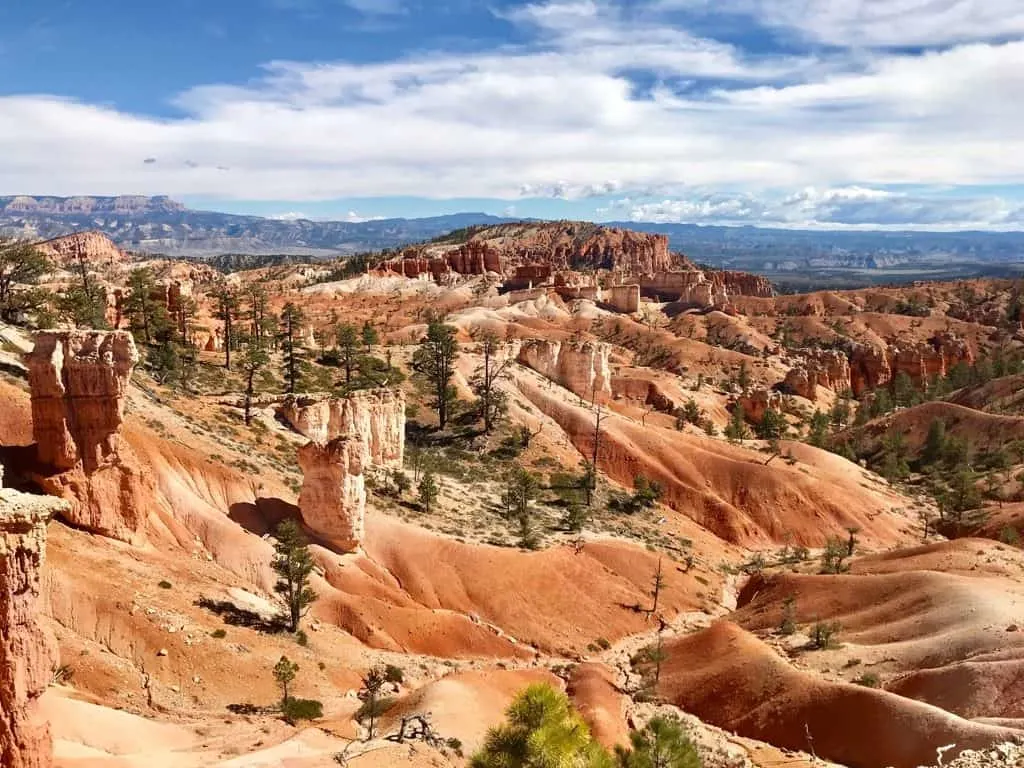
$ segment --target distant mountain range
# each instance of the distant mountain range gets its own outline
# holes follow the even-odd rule
[[[461,228],[515,221],[482,213],[464,213],[417,219],[398,218],[357,222],[279,219],[192,210],[167,197],[0,197],[0,232],[24,237],[47,239],[83,229],[104,232],[126,250],[181,256],[206,257],[218,254],[278,254],[326,257],[393,248],[429,240]],[[1024,273],[1024,233],[959,232],[955,233],[796,230],[632,222],[608,222],[614,226],[669,235],[671,247],[701,263],[763,273],[779,281],[817,285],[825,277],[829,284],[842,284],[847,277],[857,283],[897,279],[964,277],[974,275],[1016,275]]]

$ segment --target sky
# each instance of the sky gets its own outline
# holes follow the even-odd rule
[[[352,220],[478,211],[504,216],[851,229],[1024,230],[1024,0],[217,0],[0,0],[0,195],[168,195],[196,208],[270,216]]]

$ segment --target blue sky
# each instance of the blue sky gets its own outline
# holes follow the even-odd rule
[[[3,0],[0,17],[0,194],[168,194],[195,207],[264,215],[354,219],[476,210],[518,216],[851,228],[1024,229],[1024,4],[1017,0],[334,0]]]

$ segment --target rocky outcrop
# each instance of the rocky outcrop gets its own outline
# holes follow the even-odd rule
[[[299,449],[298,458],[303,475],[303,482],[299,498],[299,506],[304,523],[334,546],[346,551],[355,550],[363,539],[366,497],[363,460],[366,447],[360,438],[338,437],[324,444],[312,442]]]
[[[379,268],[410,277],[429,275],[435,279],[448,272],[464,275],[495,273],[508,277],[523,276],[520,268],[529,267],[538,273],[565,270],[606,270],[630,276],[648,275],[675,268],[681,260],[668,251],[668,237],[582,222],[550,222],[509,224],[487,227],[473,233],[464,243],[455,245],[431,244],[409,248],[398,258],[382,263]]]
[[[48,723],[37,712],[38,697],[45,691],[57,662],[57,648],[54,640],[37,620],[40,576],[45,554],[46,524],[52,514],[64,511],[67,505],[62,501],[0,488],[0,764],[6,768],[47,768],[52,765],[52,745]]]
[[[34,436],[40,468],[37,479],[44,492],[67,499],[71,506],[63,515],[69,523],[99,534],[130,542],[139,541],[144,520],[154,505],[154,481],[141,468],[135,455],[119,435],[124,413],[124,403],[132,370],[139,357],[130,333],[123,331],[44,331],[36,334],[34,350],[26,356],[30,384]]]
[[[853,345],[850,350],[851,388],[856,397],[887,385],[900,373],[907,374],[914,384],[919,386],[939,376],[944,376],[959,363],[973,365],[975,360],[973,352],[965,340],[953,334],[941,333],[924,342],[895,343],[886,348],[860,344]]]
[[[758,425],[762,423],[766,414],[769,409],[782,413],[786,411],[786,401],[782,394],[774,390],[756,389],[738,398],[737,402],[742,406],[744,419],[753,424]]]
[[[88,231],[59,237],[39,244],[37,248],[59,267],[68,268],[78,263],[79,259],[83,259],[92,267],[113,265],[127,262],[129,258],[110,238],[100,232]]]
[[[69,469],[81,461],[87,471],[94,470],[116,451],[117,434],[123,420],[124,399],[131,373],[139,358],[131,333],[124,331],[44,331],[36,334],[34,350],[26,357],[31,393],[33,428],[40,461],[59,469]]]
[[[585,342],[534,340],[523,343],[518,355],[518,361],[585,399],[603,403],[611,397],[611,372],[609,363],[610,345],[602,342]]]
[[[796,366],[789,371],[782,385],[783,390],[813,401],[817,395],[817,387],[822,387],[838,393],[851,387],[851,371],[850,360],[844,352],[837,350],[811,350],[801,365]]]
[[[774,289],[766,278],[748,273],[719,270],[704,270],[694,268],[680,271],[664,271],[641,279],[640,286],[644,294],[678,301],[684,304],[702,308],[727,309],[733,297],[742,296],[768,298],[774,296]]]
[[[363,539],[366,497],[364,472],[372,466],[401,469],[404,461],[405,397],[401,390],[380,389],[357,392],[345,398],[325,397],[289,397],[279,406],[278,414],[312,442],[299,449],[299,463],[304,475],[299,504],[303,522],[338,549],[355,550]]]
[[[341,436],[357,438],[362,446],[364,464],[401,468],[404,462],[405,396],[400,389],[380,389],[355,392],[345,398],[293,396],[285,399],[278,412],[295,430],[316,443],[325,444]]]

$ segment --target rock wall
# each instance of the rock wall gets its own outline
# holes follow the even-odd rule
[[[518,361],[587,400],[593,399],[600,403],[611,398],[611,372],[609,363],[610,345],[602,342],[564,342],[541,340],[534,340],[523,343],[518,355]]]
[[[303,482],[299,498],[299,506],[304,523],[333,545],[345,551],[355,550],[363,539],[366,497],[363,460],[365,449],[363,441],[357,438],[339,437],[324,444],[312,442],[299,449],[298,458],[303,474]]]
[[[52,744],[48,723],[37,713],[38,699],[47,687],[58,661],[56,642],[37,620],[40,577],[45,555],[46,523],[53,513],[64,511],[67,505],[61,501],[0,488],[0,764],[5,768],[49,768],[52,764]]]
[[[34,349],[26,356],[31,394],[33,433],[40,465],[36,478],[46,493],[68,499],[71,507],[63,515],[69,523],[112,538],[133,543],[141,538],[142,525],[155,503],[155,481],[143,471],[129,446],[118,437],[124,414],[124,403],[133,367],[139,359],[131,334],[125,331],[74,331],[44,331],[36,334]]]
[[[905,373],[918,386],[938,376],[944,376],[960,362],[973,366],[975,359],[973,352],[965,340],[953,334],[940,333],[925,342],[909,343],[894,343],[885,348],[859,344],[853,346],[849,352],[851,375],[851,388],[855,396],[886,386],[900,373]]]
[[[325,444],[341,436],[358,438],[363,446],[363,461],[367,465],[401,468],[404,462],[405,396],[401,390],[382,389],[356,392],[345,398],[288,397],[280,406],[279,413],[294,429],[316,443]]]
[[[816,389],[820,386],[838,393],[851,387],[851,369],[850,360],[844,352],[837,350],[810,350],[804,362],[789,371],[783,383],[783,390],[814,401],[817,396]]]
[[[640,288],[643,293],[664,298],[673,297],[682,303],[698,307],[723,309],[729,306],[732,297],[743,296],[769,298],[775,295],[769,280],[763,277],[743,272],[690,269],[681,271],[663,271],[640,280]]]

